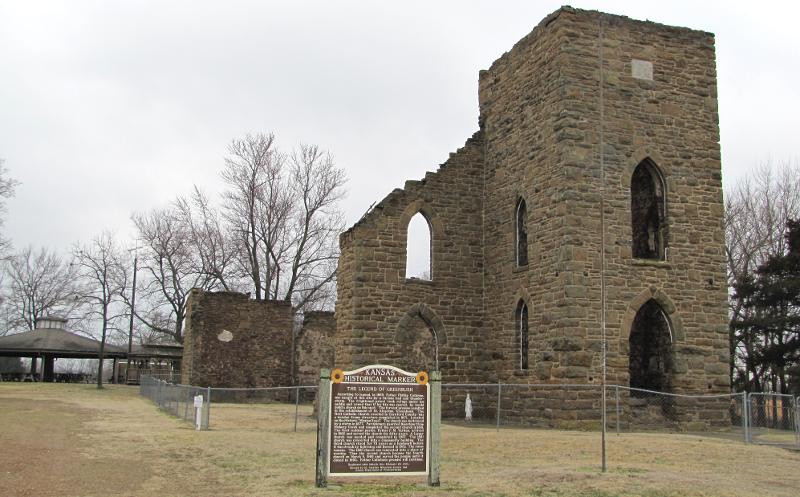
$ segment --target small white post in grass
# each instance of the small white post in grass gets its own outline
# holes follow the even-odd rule
[[[202,420],[202,414],[203,402],[204,400],[202,395],[195,395],[194,398],[195,416],[195,420],[196,430],[199,431],[201,430]]]

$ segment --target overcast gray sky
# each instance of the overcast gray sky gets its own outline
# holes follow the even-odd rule
[[[65,251],[74,241],[87,240],[104,229],[114,229],[123,237],[131,235],[130,213],[164,205],[196,184],[213,194],[220,190],[219,173],[229,140],[249,132],[272,131],[287,151],[302,140],[328,149],[347,172],[349,194],[344,206],[349,224],[355,222],[371,204],[408,179],[416,179],[435,169],[477,129],[477,75],[562,3],[555,1],[502,2],[234,1],[0,1],[0,156],[13,177],[20,181],[16,197],[9,202],[5,231],[18,248],[31,243]],[[573,1],[572,5],[716,33],[724,182],[729,185],[759,163],[796,161],[800,153],[797,147],[800,84],[798,8],[794,2],[760,2],[640,1]]]

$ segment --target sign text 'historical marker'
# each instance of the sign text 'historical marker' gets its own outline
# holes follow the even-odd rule
[[[435,480],[431,479],[431,386],[426,372],[410,373],[389,365],[373,365],[346,372],[338,369],[330,373],[330,381],[323,377],[320,387],[320,432],[318,440],[318,452],[317,484],[324,487],[328,476],[428,475],[430,484],[438,485],[438,429],[439,411],[437,403],[436,413]],[[436,375],[438,395],[438,371]]]

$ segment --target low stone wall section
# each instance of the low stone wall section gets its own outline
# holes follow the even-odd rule
[[[248,294],[233,292],[204,292],[193,288],[189,298],[185,332],[182,383],[200,386],[249,388],[258,387],[287,386],[292,383],[291,359],[292,351],[291,347],[294,313],[290,301],[252,300]]]

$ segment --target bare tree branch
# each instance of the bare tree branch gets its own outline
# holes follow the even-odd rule
[[[14,196],[15,187],[20,183],[13,179],[8,177],[8,171],[4,164],[4,160],[0,158],[0,228],[2,228],[4,223],[5,215],[7,211],[5,200],[13,196]],[[11,247],[11,241],[8,239],[0,232],[0,257],[4,257]]]
[[[140,254],[141,266],[145,274],[141,303],[149,304],[149,315],[161,317],[161,308],[165,307],[173,325],[166,329],[156,323],[152,317],[148,319],[137,311],[135,316],[155,331],[167,334],[178,343],[182,343],[183,335],[183,323],[189,291],[194,287],[208,290],[214,286],[216,278],[201,269],[202,264],[195,256],[191,242],[192,238],[192,231],[177,208],[173,207],[165,209],[155,209],[146,213],[133,214],[132,218],[139,234],[139,238],[144,245]]]
[[[298,309],[313,308],[331,301],[338,255],[338,236],[344,226],[343,217],[337,206],[344,194],[345,172],[336,166],[331,155],[312,145],[301,145],[287,158],[276,149],[274,135],[259,134],[232,141],[222,176],[230,188],[224,193],[224,217],[239,247],[239,265],[242,275],[247,275],[256,298],[284,299],[292,302]]]
[[[197,257],[195,272],[209,276],[211,283],[211,288],[220,288],[227,291],[233,290],[234,285],[230,279],[236,255],[235,247],[224,227],[218,211],[210,203],[207,197],[196,185],[190,198],[178,197],[174,203],[174,213],[187,232],[189,245]]]
[[[126,315],[122,303],[122,297],[128,284],[128,272],[119,248],[112,233],[104,232],[85,245],[76,245],[73,249],[74,261],[82,284],[79,290],[79,297],[87,303],[91,315],[99,322],[101,329],[97,387],[102,389],[102,381],[103,363],[106,339],[110,331],[118,330],[116,323],[118,319]]]
[[[76,267],[66,262],[58,255],[43,248],[35,251],[29,246],[10,256],[6,263],[5,268],[9,281],[6,292],[5,305],[9,308],[11,315],[8,325],[11,330],[33,330],[37,320],[48,315],[57,314],[67,318],[75,318],[83,303],[80,299],[76,297],[78,288],[76,282]]]

